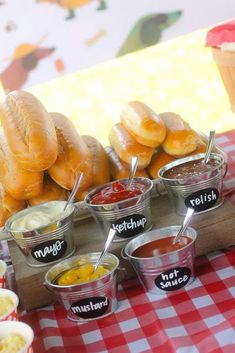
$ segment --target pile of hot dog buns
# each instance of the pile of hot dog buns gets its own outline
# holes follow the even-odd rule
[[[86,193],[96,186],[118,179],[128,177],[132,156],[139,156],[137,176],[156,178],[160,167],[176,158],[191,154],[205,151],[205,145],[199,137],[179,115],[172,113],[163,113],[158,115],[142,102],[130,102],[125,105],[121,113],[120,122],[113,126],[109,134],[110,146],[104,148],[96,138],[91,136],[80,136],[71,121],[61,113],[49,113],[38,99],[30,93],[23,91],[15,91],[8,94],[0,109],[0,165],[0,227],[14,213],[26,207],[53,200],[66,200],[79,174],[83,172],[82,182],[76,195],[77,200],[83,200]]]

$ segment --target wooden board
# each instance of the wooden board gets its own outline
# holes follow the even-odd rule
[[[195,215],[191,222],[190,226],[194,227],[198,232],[198,236],[196,242],[196,255],[202,255],[212,251],[228,247],[235,244],[235,221],[235,208],[226,200],[223,205],[216,209],[199,215]],[[22,306],[27,310],[38,308],[55,302],[55,296],[46,289],[43,284],[45,272],[52,266],[37,268],[29,267],[26,263],[24,257],[16,245],[14,241],[9,241],[9,248],[15,273],[18,292]],[[90,218],[75,224],[74,238],[76,246],[76,254],[81,254],[98,251],[102,249],[105,240],[92,218]],[[176,214],[170,204],[168,197],[165,195],[152,200],[152,213],[154,228],[158,228],[171,225],[182,224],[183,217]],[[120,252],[127,242],[122,242],[113,244],[110,250],[119,257],[120,261],[119,281],[135,277],[136,275],[129,261],[122,259]]]

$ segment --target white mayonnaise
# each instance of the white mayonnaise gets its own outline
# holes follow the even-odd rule
[[[29,208],[27,213],[20,216],[11,223],[11,230],[16,231],[30,231],[38,228],[44,226],[46,226],[67,216],[70,212],[69,207],[64,211],[64,203],[60,204],[51,202],[51,203],[46,204],[36,207]]]

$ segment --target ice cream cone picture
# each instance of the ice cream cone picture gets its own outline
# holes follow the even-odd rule
[[[41,3],[48,3],[55,4],[64,8],[67,9],[68,13],[68,16],[64,19],[68,20],[72,19],[76,17],[75,9],[85,5],[93,1],[95,1],[93,0],[36,0],[36,2]],[[96,10],[102,10],[106,9],[106,4],[105,0],[95,0],[96,1],[98,4],[98,8],[97,6]]]
[[[47,48],[40,47],[37,43],[36,45],[28,43],[24,43],[17,46],[14,51],[13,55],[9,58],[4,60],[11,60],[9,64],[0,74],[0,80],[5,91],[8,92],[13,90],[17,90],[21,88],[27,80],[29,72],[36,68],[40,60],[45,58],[51,55],[55,48],[51,47],[45,47]]]
[[[235,20],[223,24],[215,27],[209,30],[206,37],[206,46],[211,47],[213,58],[215,61],[223,83],[227,93],[229,100],[231,109],[235,114]]]
[[[219,71],[222,80],[227,92],[230,103],[231,109],[235,114],[235,59],[235,51],[233,52],[225,52],[221,50],[218,48],[212,48],[213,57],[217,64],[217,67]]]

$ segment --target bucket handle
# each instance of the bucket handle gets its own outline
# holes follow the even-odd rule
[[[165,186],[164,185],[163,180],[162,180],[159,178],[154,180],[155,190],[154,188],[153,194],[152,196],[154,197],[161,196],[166,194]],[[163,185],[163,189],[162,187]]]
[[[124,251],[125,247],[124,246],[121,250],[121,254],[122,258],[129,261],[129,257],[126,256]]]
[[[43,286],[49,291],[54,294],[55,294],[53,290],[49,288],[46,282],[43,282]]]
[[[226,175],[228,170],[228,163],[224,163],[225,169],[225,173],[224,171],[223,179]]]

